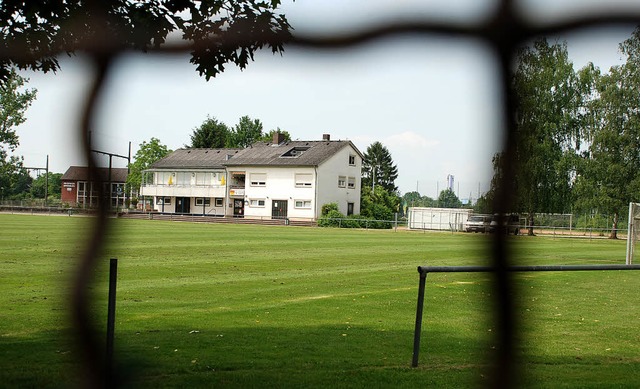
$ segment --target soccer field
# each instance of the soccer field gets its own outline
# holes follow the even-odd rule
[[[427,281],[420,368],[410,369],[418,282],[417,265],[488,265],[488,236],[476,234],[372,230],[359,230],[191,223],[113,219],[104,256],[90,290],[95,297],[92,311],[101,331],[105,329],[108,268],[108,257],[119,258],[115,340],[115,362],[132,387],[445,387],[460,388],[485,383],[495,332],[490,274],[430,274]],[[639,272],[516,273],[523,387],[640,387]],[[68,318],[69,283],[92,218],[2,214],[0,218],[0,246],[3,252],[0,264],[0,387],[64,387],[78,384],[78,365]],[[519,236],[510,241],[515,264],[625,264],[625,242],[602,239],[559,239]]]

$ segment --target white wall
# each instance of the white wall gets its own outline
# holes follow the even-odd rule
[[[273,200],[286,200],[288,205],[287,212],[288,218],[293,218],[310,219],[314,218],[315,200],[315,169],[310,167],[293,167],[252,167],[246,168],[245,189],[245,217],[250,218],[271,218]],[[312,187],[297,188],[295,185],[295,178],[296,174],[312,174]],[[251,174],[266,174],[265,187],[251,185]],[[306,201],[311,201],[310,208],[296,208],[295,205],[296,200]],[[265,203],[263,207],[251,205],[252,200],[264,200]]]
[[[407,225],[411,229],[448,230],[461,231],[464,229],[464,224],[472,210],[468,209],[436,208],[410,207],[408,211],[409,220]]]
[[[360,214],[360,208],[361,176],[362,160],[358,154],[352,147],[348,146],[341,150],[328,160],[318,167],[318,202],[317,217],[319,217],[322,205],[334,202],[338,204],[339,210],[343,214],[347,215],[347,203],[354,202],[354,214]],[[355,188],[349,188],[347,183],[344,188],[338,188],[338,178],[341,176],[355,178]],[[355,166],[349,166],[349,155],[355,155]]]

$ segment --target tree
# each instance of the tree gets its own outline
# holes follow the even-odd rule
[[[263,126],[260,120],[256,119],[252,119],[248,116],[244,116],[240,118],[239,122],[230,133],[229,140],[227,143],[227,147],[238,148],[246,148],[263,137]]]
[[[383,186],[379,185],[374,188],[367,186],[363,186],[361,190],[361,209],[360,213],[362,217],[378,220],[388,221],[393,220],[395,213],[400,211],[401,198],[394,192],[390,193]],[[385,228],[390,228],[391,224],[383,224]],[[373,227],[374,228],[378,228],[383,226]]]
[[[11,69],[7,79],[4,83],[0,84],[0,186],[2,193],[2,197],[11,197],[27,189],[24,184],[26,177],[30,178],[23,167],[22,158],[9,154],[15,151],[19,144],[19,139],[16,133],[16,127],[25,122],[25,113],[28,108],[36,97],[37,91],[34,89],[25,89],[24,86],[28,80],[18,75],[14,69]]]
[[[405,193],[402,197],[403,202],[408,206],[413,207],[434,207],[437,205],[437,201],[427,196],[421,196],[419,192],[415,191]]]
[[[397,166],[393,162],[392,158],[387,148],[379,142],[375,142],[368,147],[363,159],[362,174],[362,186],[374,188],[379,185],[383,187],[386,191],[396,193],[398,188],[395,185],[395,180],[398,176]]]
[[[48,198],[61,199],[61,181],[62,173],[48,173],[48,179],[46,174],[41,174],[31,183],[30,193],[33,198],[44,198],[46,193]],[[47,189],[45,192],[45,186]]]
[[[438,207],[443,208],[462,208],[462,203],[454,192],[454,191],[448,188],[448,189],[441,191],[437,201]]]
[[[189,148],[223,148],[228,146],[231,133],[227,125],[219,121],[215,118],[208,117],[201,125],[193,130],[193,134],[190,136],[191,142],[190,146],[186,146]]]
[[[612,67],[607,75],[594,75],[596,96],[591,105],[592,111],[589,148],[584,154],[576,180],[577,204],[578,209],[595,211],[611,215],[613,227],[609,238],[616,239],[620,213],[627,209],[629,202],[636,202],[640,200],[640,122],[640,109],[637,104],[640,98],[640,73],[637,68],[640,64],[640,28],[637,28],[630,38],[621,43],[620,51],[627,56],[626,62],[622,65]]]
[[[566,43],[549,44],[545,39],[540,39],[530,47],[523,48],[518,55],[518,64],[513,79],[513,88],[518,100],[516,113],[517,137],[515,154],[517,170],[514,190],[515,190],[518,208],[528,214],[529,225],[533,226],[533,217],[535,212],[564,212],[571,208],[571,177],[576,168],[572,165],[582,137],[579,119],[579,113],[582,107],[582,97],[579,92],[578,79],[568,56]],[[498,163],[503,163],[502,158],[498,157]],[[533,235],[532,226],[528,234]]]
[[[151,164],[163,158],[171,152],[166,146],[160,143],[159,139],[152,137],[148,143],[144,141],[139,145],[139,149],[134,156],[134,162],[129,165],[129,172],[126,183],[130,189],[138,190],[142,184],[143,178],[142,174],[144,170],[148,169]]]
[[[272,142],[273,140],[274,134],[277,132],[281,134],[284,138],[284,142],[291,141],[291,137],[289,133],[289,132],[281,130],[278,126],[278,128],[274,130],[270,130],[268,134],[263,134],[259,141],[268,142]]]
[[[0,3],[0,52],[9,54],[0,58],[0,81],[8,80],[12,64],[22,69],[29,69],[47,72],[57,70],[59,66],[56,56],[60,53],[70,54],[79,49],[105,50],[130,49],[146,52],[161,47],[165,42],[169,34],[181,33],[182,39],[190,44],[191,62],[196,66],[196,70],[208,80],[224,70],[225,64],[231,62],[244,69],[256,51],[266,46],[274,53],[282,53],[283,44],[290,36],[290,26],[284,15],[276,13],[281,1],[243,0],[196,1],[180,0],[159,0],[141,1],[117,0],[105,2],[76,0],[39,2],[35,1],[5,0]],[[236,41],[241,35],[241,43],[234,45],[222,44],[227,41]]]

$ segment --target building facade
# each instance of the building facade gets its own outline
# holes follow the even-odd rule
[[[89,171],[88,167],[76,166],[70,166],[61,178],[61,201],[72,206],[84,208],[94,208],[98,206],[100,199],[100,193],[106,198],[112,208],[125,207],[125,184],[129,171],[125,168],[96,168],[98,176],[94,183],[89,178]],[[100,192],[96,186],[98,182],[102,182],[102,187]]]
[[[360,214],[360,186],[362,162],[362,153],[349,141],[331,141],[327,134],[322,141],[283,141],[280,134],[276,134],[272,142],[258,142],[244,149],[179,149],[152,165],[145,173],[146,179],[140,190],[140,195],[152,197],[154,210],[159,212],[262,219],[287,219],[316,220],[320,215],[322,205],[335,202],[343,214]]]

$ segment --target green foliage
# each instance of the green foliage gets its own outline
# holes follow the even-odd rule
[[[339,212],[336,207],[336,209],[329,209],[326,214],[323,214],[318,220],[318,227],[339,227],[341,223],[341,219],[345,218],[345,215]]]
[[[283,42],[290,38],[290,26],[284,15],[276,13],[281,1],[240,0],[202,1],[177,0],[173,1],[140,1],[118,0],[106,2],[66,1],[29,2],[13,0],[0,1],[0,25],[4,26],[0,34],[0,51],[4,53],[21,53],[0,61],[0,80],[5,81],[9,76],[11,65],[47,72],[57,70],[59,66],[56,56],[60,53],[72,53],[89,45],[102,45],[98,49],[125,49],[146,52],[160,47],[170,34],[194,44],[190,50],[191,57],[190,62],[196,65],[196,70],[208,80],[224,70],[224,66],[230,62],[244,69],[257,51],[266,46],[274,53],[283,53]],[[247,37],[240,44],[236,43],[240,33]]]
[[[395,185],[395,181],[398,176],[397,166],[393,162],[391,155],[386,147],[379,142],[373,142],[367,149],[364,155],[362,169],[362,187],[373,187],[382,186],[388,193],[395,193],[399,189]]]
[[[286,141],[291,140],[289,132],[279,130],[272,130],[267,134],[262,134],[263,126],[260,120],[256,119],[252,119],[248,116],[242,116],[238,124],[232,128],[214,118],[208,117],[199,127],[195,128],[191,136],[191,142],[188,148],[245,148],[258,141],[271,142],[276,131],[281,133]]]
[[[437,202],[437,206],[440,208],[462,208],[462,203],[452,189],[447,189],[440,192]]]
[[[191,142],[188,148],[225,148],[230,142],[231,136],[231,132],[227,125],[214,118],[207,116],[207,119],[198,127],[194,129],[192,134],[190,137]]]
[[[152,137],[149,142],[144,141],[139,145],[139,149],[134,156],[134,162],[129,165],[129,174],[127,178],[127,185],[132,189],[136,191],[141,187],[143,171],[147,169],[155,162],[163,158],[171,152],[165,145],[161,144],[159,139]]]
[[[47,180],[46,174],[42,174],[32,181],[30,193],[33,198],[37,198],[39,199],[44,198],[45,194],[45,188],[48,179],[48,183],[47,191],[48,199],[60,199],[61,195],[61,181],[62,173],[49,173]]]
[[[389,214],[393,215],[395,212],[399,212],[401,200],[395,193],[389,193],[383,186],[376,186],[374,190],[367,186],[363,186],[361,192],[361,215],[365,217],[369,217],[373,218],[377,215]],[[387,211],[382,212],[382,208],[375,206],[379,205],[387,209]],[[390,220],[394,218],[392,217],[380,220]]]
[[[278,128],[274,130],[270,130],[269,133],[263,134],[259,140],[263,142],[272,142],[274,137],[275,133],[280,133],[283,137],[285,142],[290,141],[292,140],[290,135],[289,132],[281,130],[278,126]]]
[[[0,190],[2,198],[24,196],[28,190],[31,178],[23,167],[22,158],[8,153],[14,152],[19,145],[19,139],[15,128],[26,121],[25,112],[36,98],[37,91],[33,89],[25,89],[25,84],[29,81],[16,73],[13,68],[8,73],[4,82],[0,84]]]
[[[433,207],[437,206],[437,201],[427,196],[421,196],[419,192],[415,191],[405,193],[402,197],[403,202],[409,207]]]
[[[263,126],[260,120],[256,119],[252,119],[248,116],[244,116],[240,118],[239,122],[230,133],[227,144],[227,147],[238,148],[246,148],[263,137],[262,130],[263,130]]]
[[[582,128],[579,115],[583,106],[582,95],[577,92],[580,86],[579,80],[568,57],[567,43],[549,44],[546,39],[540,39],[530,47],[525,48],[518,54],[518,64],[513,80],[513,87],[519,103],[516,111],[518,136],[515,153],[517,170],[515,188],[517,203],[516,208],[528,213],[541,212],[562,212],[571,209],[570,178],[575,168],[572,163],[575,151],[580,149],[582,137]]]
[[[337,203],[336,202],[332,202],[332,203],[323,204],[321,208],[321,216],[326,216],[331,211],[339,211],[339,208]]]

